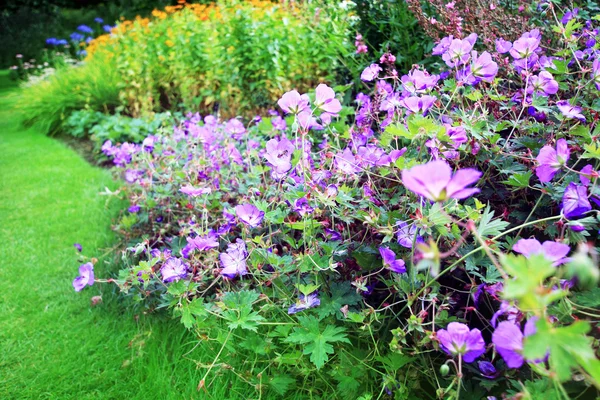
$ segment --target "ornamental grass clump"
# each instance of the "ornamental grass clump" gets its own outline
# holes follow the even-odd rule
[[[103,148],[127,183],[121,190],[130,203],[116,225],[128,245],[121,253],[121,271],[111,280],[124,294],[150,309],[167,308],[204,342],[216,348],[213,360],[199,360],[198,389],[211,393],[211,373],[233,374],[259,392],[283,396],[288,392],[316,398],[403,398],[568,397],[569,393],[594,397],[600,387],[600,363],[591,330],[597,323],[599,301],[597,253],[600,207],[597,91],[592,68],[600,52],[588,39],[597,35],[594,20],[566,26],[556,18],[552,48],[546,48],[541,33],[535,29],[522,33],[502,56],[481,45],[474,33],[464,39],[442,38],[434,51],[447,68],[434,72],[417,67],[403,75],[394,68],[389,54],[365,67],[362,78],[368,90],[357,95],[353,107],[341,106],[339,90],[316,84],[314,93],[291,89],[277,101],[279,108],[247,123],[191,113],[172,130],[159,132],[143,144],[105,142]],[[544,91],[540,78],[551,84]]]

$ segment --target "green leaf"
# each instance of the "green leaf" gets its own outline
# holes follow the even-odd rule
[[[553,292],[546,290],[543,284],[545,280],[556,272],[556,268],[542,255],[534,255],[528,258],[520,255],[514,255],[510,254],[501,256],[501,262],[507,273],[514,278],[506,281],[503,296],[507,300],[518,300],[521,310],[535,312],[543,309],[560,296],[564,295],[566,292],[558,290]]]
[[[548,360],[551,370],[555,372],[559,380],[564,381],[571,379],[571,370],[579,366],[583,367],[589,373],[595,375],[595,377],[600,377],[598,363],[592,345],[592,339],[584,335],[591,330],[589,323],[582,321],[578,321],[569,326],[561,327],[554,327],[546,319],[540,319],[536,324],[537,329],[536,333],[524,339],[523,355],[527,359],[533,360],[543,358],[548,350],[550,354]]]
[[[529,186],[530,179],[532,175],[532,171],[527,171],[522,173],[515,173],[511,175],[508,179],[502,182],[507,185],[512,186],[516,189],[525,188]]]
[[[294,330],[284,341],[288,343],[292,343],[304,345],[303,354],[307,355],[310,354],[310,360],[319,370],[329,359],[329,355],[334,353],[334,349],[331,343],[350,343],[346,336],[344,328],[331,325],[327,325],[322,332],[319,325],[319,320],[313,316],[302,316],[298,318],[301,327],[295,327]]]
[[[441,204],[436,202],[429,210],[427,215],[428,219],[432,222],[434,226],[444,226],[452,221],[450,217],[447,213],[443,211]]]
[[[270,388],[278,394],[283,395],[290,390],[292,386],[297,382],[292,376],[285,374],[279,374],[274,376],[269,380],[269,384]]]
[[[360,295],[356,293],[349,282],[342,282],[340,283],[336,282],[331,285],[329,294],[323,293],[321,296],[321,301],[320,306],[316,309],[320,320],[330,315],[336,314],[340,318],[343,316],[340,310],[343,306],[347,305],[351,306],[359,303],[362,299]]]
[[[592,143],[584,145],[584,150],[586,151],[582,154],[582,158],[586,158],[587,159],[591,158],[600,159],[600,148],[598,144],[599,143]]]
[[[259,299],[259,294],[253,290],[251,291],[243,290],[236,292],[227,292],[223,297],[222,303],[226,308],[222,313],[223,318],[227,321],[228,327],[232,330],[239,328],[247,330],[256,331],[259,323],[265,319],[252,309],[254,302]]]
[[[478,224],[477,229],[478,233],[483,237],[491,237],[496,236],[500,234],[505,230],[509,223],[500,219],[493,220],[494,212],[491,210],[489,204],[485,209]]]

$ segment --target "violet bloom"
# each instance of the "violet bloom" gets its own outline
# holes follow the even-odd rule
[[[578,106],[574,106],[570,104],[570,101],[566,100],[562,100],[555,103],[561,112],[566,118],[573,119],[577,119],[581,121],[581,122],[585,122],[586,120],[585,116],[580,112],[582,112],[582,108]]]
[[[515,41],[511,49],[510,50],[510,54],[517,60],[521,59],[530,58],[538,48],[540,43],[540,39],[535,37],[523,37],[523,36]]]
[[[82,245],[78,243],[75,243],[74,246],[77,250],[78,252],[82,252]]]
[[[536,239],[520,239],[513,247],[513,251],[521,254],[528,258],[533,255],[540,254],[550,261],[552,261],[554,266],[557,266],[567,261],[566,256],[571,250],[569,246],[565,244],[553,241],[546,241],[542,244]]]
[[[432,55],[442,55],[447,52],[450,45],[452,43],[453,37],[451,34],[450,36],[442,38],[438,43],[432,50]]]
[[[73,281],[73,286],[76,292],[80,291],[86,286],[92,286],[94,283],[94,273],[93,264],[88,262],[79,266],[79,275]]]
[[[388,248],[384,247],[380,247],[379,250],[382,257],[384,266],[388,267],[392,271],[396,273],[406,273],[405,262],[401,259],[396,259],[396,255],[393,251]]]
[[[596,88],[596,89],[600,90],[600,56],[593,61],[591,75],[592,73],[592,79],[595,84]]]
[[[545,71],[541,71],[538,76],[532,76],[527,89],[528,94],[534,93],[539,96],[547,96],[555,94],[558,92],[559,87],[558,83],[549,72]]]
[[[271,123],[274,129],[284,131],[287,129],[287,124],[285,120],[280,116],[275,116],[271,121]]]
[[[481,176],[481,172],[470,168],[459,170],[452,174],[452,169],[449,164],[441,160],[436,160],[425,164],[416,166],[408,170],[402,171],[402,180],[406,188],[417,194],[433,201],[443,201],[452,198],[461,200],[469,197],[480,191],[476,188],[468,188],[467,186],[477,182]]]
[[[232,279],[236,276],[242,276],[247,274],[246,258],[248,255],[246,248],[245,242],[237,238],[235,243],[230,243],[225,253],[220,253],[220,261],[223,268],[220,273],[228,278]]]
[[[309,99],[306,94],[300,95],[298,91],[292,90],[284,94],[281,99],[278,100],[278,104],[285,113],[292,114],[297,114],[301,112],[309,109]]]
[[[596,177],[598,176],[598,172],[594,171],[593,166],[590,164],[585,165],[580,171],[581,174],[579,176],[580,181],[582,185],[587,186],[591,183],[591,179],[592,177]]]
[[[396,233],[397,237],[397,242],[402,246],[408,248],[412,248],[414,243],[419,243],[423,241],[422,237],[417,235],[417,227],[413,224],[409,225],[405,222],[401,221],[397,225],[399,228]]]
[[[470,330],[466,324],[455,322],[448,323],[447,329],[442,329],[437,332],[437,337],[443,351],[452,356],[461,355],[463,360],[469,364],[485,352],[485,343],[479,329],[474,329]]]
[[[478,367],[481,372],[483,376],[489,379],[493,379],[497,377],[499,374],[495,367],[491,362],[485,361],[479,361],[478,363]]]
[[[175,257],[169,257],[160,269],[160,272],[162,276],[163,282],[167,283],[180,280],[186,278],[188,273],[188,264],[184,263],[179,259]]]
[[[473,61],[470,67],[470,71],[473,76],[479,80],[492,83],[498,71],[498,67],[497,63],[493,61],[490,53],[484,52],[478,57],[476,52],[473,52],[472,55]]]
[[[211,193],[211,189],[209,188],[196,188],[190,185],[186,185],[186,186],[181,187],[179,191],[183,193],[192,197],[196,197],[202,195]]]
[[[246,128],[245,128],[243,123],[237,119],[236,118],[232,118],[226,123],[225,128],[226,132],[228,132],[234,139],[239,140],[242,138],[244,133],[246,133]]]
[[[298,212],[303,217],[310,214],[314,212],[314,208],[309,205],[308,200],[304,197],[297,199],[294,204],[294,211]]]
[[[342,107],[340,101],[335,98],[335,93],[332,88],[324,84],[319,84],[315,90],[315,106],[325,112],[335,115],[341,111]]]
[[[429,110],[433,105],[438,98],[434,96],[427,95],[420,97],[414,96],[408,97],[402,100],[400,104],[407,109],[407,113],[410,114],[414,113],[426,115]]]
[[[524,361],[522,354],[523,346],[523,334],[518,326],[509,321],[501,321],[493,333],[492,338],[496,351],[500,354],[509,368],[519,368],[523,365]]]
[[[495,41],[495,43],[496,51],[501,54],[504,54],[509,52],[512,47],[512,43],[501,38],[500,38]]]
[[[132,213],[136,213],[140,211],[141,207],[138,205],[132,205],[128,208],[128,212]]]
[[[562,207],[563,215],[568,219],[580,217],[585,213],[591,210],[592,208],[587,196],[587,186],[577,185],[571,181],[565,190],[562,201]]]
[[[294,146],[290,140],[284,138],[280,140],[274,139],[269,140],[266,144],[266,150],[263,157],[269,162],[273,169],[272,171],[274,179],[281,179],[286,172],[290,170],[292,166],[291,161],[292,155],[295,149]]]
[[[465,64],[469,61],[470,57],[470,53],[473,48],[474,43],[472,43],[466,39],[453,39],[449,46],[447,50],[442,56],[442,58],[449,67],[453,67],[458,66]]]
[[[235,212],[238,218],[244,223],[254,228],[260,225],[264,217],[265,213],[259,210],[258,208],[251,204],[247,203],[248,204],[239,205],[235,207]]]
[[[357,173],[361,169],[358,167],[358,163],[355,156],[349,148],[346,148],[343,152],[335,155],[334,163],[337,169],[341,172],[350,175]]]
[[[314,292],[305,297],[303,294],[299,294],[299,299],[296,303],[289,307],[288,314],[293,314],[307,309],[316,307],[320,305],[320,300],[318,297],[317,292]]]
[[[559,139],[557,142],[556,150],[550,146],[545,146],[541,149],[539,155],[535,158],[539,164],[535,172],[541,183],[550,182],[558,171],[568,162],[570,155],[570,151],[565,139]]]
[[[212,230],[208,235],[202,236],[198,236],[194,238],[188,237],[186,238],[187,242],[190,247],[190,250],[194,250],[203,251],[218,247],[219,245],[216,234]]]
[[[439,75],[430,75],[427,71],[423,71],[415,69],[410,71],[407,75],[403,75],[401,79],[402,85],[404,90],[412,94],[419,93],[423,93],[429,89],[433,88],[437,83],[439,79]]]
[[[377,64],[371,64],[371,65],[364,69],[362,73],[361,74],[361,80],[367,82],[373,81],[378,75],[382,70],[382,68]]]

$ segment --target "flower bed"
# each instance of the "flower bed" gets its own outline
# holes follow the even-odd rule
[[[401,77],[394,68],[394,55],[385,54],[360,74],[370,91],[356,96],[356,109],[343,107],[335,90],[322,83],[307,95],[292,89],[278,100],[279,109],[246,125],[239,120],[192,114],[172,131],[150,136],[141,144],[105,142],[103,149],[127,184],[122,189],[131,203],[116,225],[128,244],[119,276],[109,280],[125,294],[150,309],[168,308],[204,342],[219,344],[215,360],[201,360],[204,370],[198,387],[210,391],[210,373],[234,373],[261,393],[266,390],[282,395],[289,391],[312,397],[372,398],[385,393],[400,398],[481,398],[487,396],[527,396],[537,398],[570,393],[591,394],[600,386],[600,364],[591,332],[598,304],[597,239],[600,207],[598,129],[600,69],[594,21],[554,20],[556,36],[544,38],[535,28],[511,42],[499,38],[494,49],[477,49],[477,35],[443,38],[433,50],[448,67],[438,75],[417,67]],[[76,291],[94,282],[92,267],[87,263],[74,283]]]

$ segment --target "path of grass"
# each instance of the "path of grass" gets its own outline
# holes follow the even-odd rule
[[[159,320],[157,316],[135,318],[134,313],[124,310],[115,300],[110,288],[97,285],[75,294],[71,285],[79,264],[73,242],[82,243],[86,255],[97,255],[115,240],[109,226],[119,204],[107,204],[107,199],[97,194],[106,186],[114,186],[108,171],[92,167],[73,151],[57,141],[21,127],[14,105],[19,91],[11,87],[5,73],[0,78],[0,399],[133,399],[248,398],[231,388],[226,381],[215,382],[210,396],[197,392],[196,387],[203,371],[197,371],[194,363],[183,359],[182,355],[193,347],[194,338],[185,332],[180,323]],[[90,297],[103,294],[104,302],[99,306],[91,308]],[[199,349],[194,350],[193,358],[208,362],[212,360]],[[104,268],[100,264],[95,270],[101,274]]]

